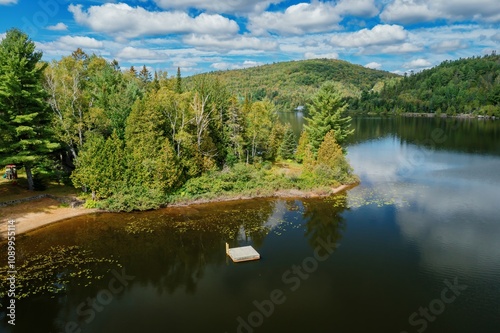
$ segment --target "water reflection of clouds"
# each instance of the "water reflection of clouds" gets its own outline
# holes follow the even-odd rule
[[[277,228],[284,220],[284,216],[287,211],[286,201],[282,200],[274,200],[274,208],[272,213],[263,224],[262,227],[268,230],[269,232]],[[239,228],[237,239],[241,241],[245,241],[249,240],[249,236],[247,235],[247,231],[243,225]]]
[[[409,203],[409,206],[400,206],[396,211],[396,222],[400,228],[402,235],[418,246],[422,263],[426,269],[442,273],[449,270],[458,270],[462,273],[467,272],[471,274],[478,271],[494,271],[496,275],[500,275],[500,227],[498,212],[500,158],[490,156],[430,150],[413,145],[408,145],[397,142],[390,138],[365,142],[349,149],[349,159],[364,186],[370,186],[377,192],[395,195]]]
[[[426,188],[423,193],[419,193],[407,198],[410,203],[410,207],[396,210],[396,221],[403,235],[418,245],[421,256],[422,264],[434,271],[443,271],[447,269],[457,269],[461,272],[473,273],[479,271],[497,270],[500,274],[500,224],[496,218],[497,214],[498,199],[496,194],[499,190],[494,186],[485,184],[481,189],[475,188],[469,188],[465,191],[457,191],[453,186],[439,186]]]
[[[354,169],[354,172],[361,178],[362,182],[367,182],[371,183],[377,181],[381,181],[389,179],[393,179],[396,175],[398,167],[398,155],[394,153],[394,144],[392,138],[384,138],[384,139],[368,141],[348,148],[348,158]],[[370,163],[366,163],[366,161],[370,161]]]

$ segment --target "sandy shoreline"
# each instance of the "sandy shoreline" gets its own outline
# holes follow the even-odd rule
[[[0,207],[0,234],[5,240],[8,220],[16,220],[16,235],[20,235],[59,221],[78,216],[99,212],[100,210],[94,209],[62,207],[59,201],[49,198],[43,198],[10,206]],[[357,185],[342,185],[325,193],[314,191],[303,191],[294,189],[277,191],[273,194],[268,194],[248,196],[241,195],[213,198],[215,199],[204,199],[192,200],[169,205],[166,207],[185,207],[193,205],[215,202],[220,202],[274,197],[279,198],[314,198],[332,195],[356,186]]]
[[[60,202],[50,198],[43,198],[10,206],[0,207],[0,234],[4,240],[5,239],[7,228],[7,224],[9,220],[16,220],[16,235],[24,234],[25,233],[59,221],[78,216],[97,212],[98,210],[93,209],[62,207]]]

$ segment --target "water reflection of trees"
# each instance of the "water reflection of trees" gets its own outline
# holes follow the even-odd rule
[[[347,200],[347,196],[343,195],[337,195],[329,198],[304,202],[305,209],[302,217],[307,221],[305,227],[305,234],[309,243],[313,248],[317,246],[320,239],[324,241],[330,240],[338,245],[346,226],[346,222],[342,214],[342,213],[348,209]]]
[[[136,276],[132,283],[155,288],[158,294],[172,293],[180,288],[187,293],[195,293],[198,283],[203,279],[207,265],[226,265],[225,242],[229,242],[233,246],[237,246],[241,238],[241,230],[245,230],[245,236],[257,245],[262,243],[268,232],[263,224],[273,212],[274,200],[259,200],[254,202],[215,204],[197,208],[180,208],[172,210],[132,214],[100,214],[96,217],[80,217],[79,223],[62,225],[47,232],[40,232],[30,237],[30,241],[21,244],[20,254],[26,256],[47,251],[54,245],[76,245],[91,252],[95,258],[115,258],[125,269],[127,274]],[[110,273],[103,277],[103,285],[98,282],[91,286],[83,287],[74,286],[75,295],[82,293],[81,297],[94,297],[101,288],[105,288],[106,279],[113,277]]]
[[[225,254],[225,242],[229,242],[235,246],[242,229],[246,231],[246,236],[250,238],[257,244],[263,241],[267,232],[262,225],[272,213],[274,206],[272,201],[263,201],[258,203],[258,208],[251,204],[244,205],[220,204],[213,208],[208,207],[195,210],[184,215],[181,209],[178,215],[155,217],[153,212],[147,215],[150,221],[145,221],[143,217],[139,223],[149,225],[154,232],[135,235],[129,235],[122,232],[119,238],[112,246],[114,252],[121,254],[123,265],[135,273],[138,283],[153,285],[159,294],[166,293],[172,293],[182,287],[186,293],[194,293],[199,282],[203,279],[207,265],[224,265],[226,261]]]
[[[497,155],[500,155],[500,140],[497,123],[494,121],[470,119],[444,118],[397,117],[354,117],[352,123],[352,127],[356,129],[353,136],[349,138],[349,144],[354,144],[363,142],[369,140],[377,139],[389,136],[396,136],[404,142],[412,144],[421,144],[434,149],[443,149],[466,152],[479,152]],[[438,128],[440,132],[433,132]]]

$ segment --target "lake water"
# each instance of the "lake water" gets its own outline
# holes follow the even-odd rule
[[[104,263],[94,264],[101,277],[88,286],[80,285],[77,277],[71,278],[60,295],[53,297],[34,297],[18,302],[15,329],[2,320],[0,332],[121,332],[382,332],[410,332],[499,333],[500,327],[500,122],[485,121],[407,118],[356,118],[353,122],[356,131],[348,147],[348,156],[362,184],[343,194],[331,198],[308,200],[264,199],[202,205],[131,214],[97,214],[75,218],[33,232],[18,240],[18,261],[49,252],[52,246],[74,246],[91,251],[92,257],[115,259],[122,267]],[[232,246],[252,245],[261,255],[261,261],[234,264],[225,257],[225,241]],[[70,274],[68,270],[62,269],[58,274]]]

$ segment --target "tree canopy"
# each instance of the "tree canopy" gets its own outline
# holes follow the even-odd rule
[[[312,98],[310,104],[308,104],[309,117],[305,119],[309,122],[305,126],[305,130],[308,134],[308,137],[313,153],[316,154],[326,134],[333,130],[336,142],[343,146],[345,139],[355,131],[350,128],[351,116],[343,116],[347,108],[347,104],[331,82],[326,82]]]
[[[41,63],[42,53],[36,51],[35,44],[27,35],[16,29],[8,31],[5,37],[0,43],[0,164],[7,164],[12,163],[25,168],[28,180],[29,189],[34,190],[32,170],[36,166],[53,151],[59,147],[58,143],[54,141],[52,136],[50,110],[46,101],[47,95],[43,87],[42,82],[45,66]]]

